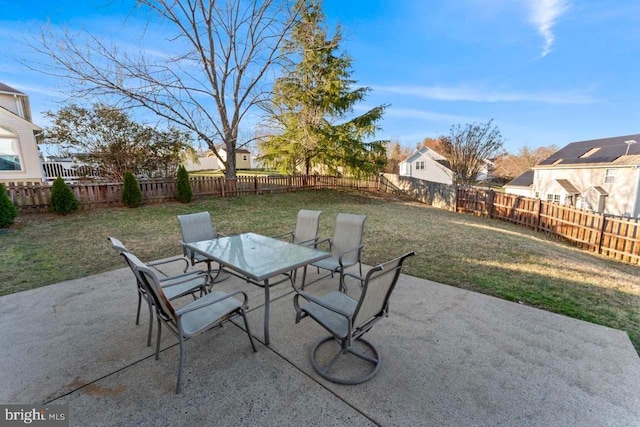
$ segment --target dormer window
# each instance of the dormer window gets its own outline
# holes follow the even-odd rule
[[[580,158],[587,158],[594,154],[595,153],[600,150],[600,147],[595,147],[585,152],[582,156],[581,154]]]

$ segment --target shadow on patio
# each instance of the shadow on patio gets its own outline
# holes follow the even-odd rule
[[[71,425],[529,425],[640,425],[640,359],[625,333],[499,299],[403,275],[391,299],[390,315],[366,336],[381,352],[382,366],[376,378],[358,386],[342,386],[325,381],[314,372],[308,357],[311,346],[327,333],[309,318],[295,326],[291,285],[283,284],[272,289],[271,347],[258,343],[258,352],[254,354],[243,331],[232,322],[186,343],[186,357],[182,395],[174,394],[178,359],[177,339],[167,331],[163,335],[161,360],[153,360],[154,347],[146,347],[146,309],[138,326],[134,325],[137,297],[131,270],[123,269],[1,297],[0,339],[3,344],[0,360],[1,403],[69,403]],[[263,290],[233,278],[215,286],[223,290],[240,289],[250,293],[249,322],[255,337],[263,342]],[[337,288],[337,279],[325,279],[306,288],[314,294]]]

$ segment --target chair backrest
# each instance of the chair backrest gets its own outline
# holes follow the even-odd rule
[[[310,241],[318,237],[319,219],[322,212],[321,211],[305,210],[303,209],[298,212],[296,227],[294,232],[293,243],[297,243]]]
[[[415,255],[415,252],[409,252],[397,258],[382,264],[377,265],[367,273],[361,295],[354,313],[353,324],[354,329],[359,327],[377,317],[385,315],[388,309],[389,298],[398,280],[404,260],[409,257]]]
[[[367,217],[366,215],[360,215],[344,213],[339,213],[336,218],[336,223],[334,231],[334,235],[331,244],[331,252],[333,257],[338,257],[341,253],[355,248],[362,243],[364,223]],[[358,251],[348,252],[343,258],[344,265],[355,264],[358,260]]]
[[[116,238],[112,237],[107,237],[107,239],[111,242],[112,246],[112,248],[116,250],[121,253],[125,252],[129,252],[126,248],[121,241]]]
[[[146,290],[152,297],[157,308],[165,319],[176,321],[175,311],[169,300],[166,296],[155,273],[134,255],[126,251],[123,255],[131,267],[139,283],[143,284],[145,286]]]
[[[217,237],[209,212],[206,211],[197,213],[177,216],[182,235],[182,242],[189,243],[206,240],[211,240]],[[190,251],[183,245],[183,252],[185,256],[191,256]]]

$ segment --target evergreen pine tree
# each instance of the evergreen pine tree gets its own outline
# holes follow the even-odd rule
[[[142,194],[138,183],[134,175],[130,172],[125,172],[123,177],[123,181],[122,202],[128,207],[134,208],[140,206],[142,203]]]
[[[339,45],[342,38],[339,27],[333,37],[328,37],[323,25],[325,18],[322,12],[322,0],[297,0],[296,7],[302,10],[301,17],[295,25],[285,50],[294,59],[287,68],[292,71],[277,79],[275,83],[272,104],[268,108],[271,127],[275,130],[272,135],[266,135],[260,144],[261,158],[265,163],[282,171],[292,173],[301,167],[308,175],[314,166],[326,167],[326,172],[335,173],[342,170],[356,174],[377,172],[386,162],[386,141],[365,141],[374,136],[378,128],[377,123],[382,117],[386,105],[377,106],[358,116],[353,115],[354,106],[365,99],[366,94],[372,89],[366,87],[354,88],[355,81],[351,79],[351,59],[348,55],[339,53]]]
[[[11,226],[14,222],[18,214],[18,210],[13,204],[8,195],[5,186],[2,184],[0,184],[0,228],[7,228]]]
[[[192,199],[192,189],[190,185],[188,172],[184,166],[180,165],[177,172],[176,191],[176,198],[179,202],[184,203],[189,203]]]
[[[71,189],[59,175],[54,181],[51,190],[51,198],[50,202],[52,210],[57,213],[65,215],[79,208],[79,204]]]

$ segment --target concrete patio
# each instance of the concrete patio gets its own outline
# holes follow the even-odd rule
[[[379,374],[369,382],[351,387],[326,382],[313,371],[308,356],[314,341],[327,334],[309,318],[295,325],[291,285],[283,284],[272,289],[271,347],[258,343],[258,353],[253,353],[245,333],[232,322],[187,342],[183,394],[174,394],[178,357],[177,338],[165,330],[160,361],[153,359],[154,347],[146,347],[147,315],[144,305],[140,326],[134,326],[137,297],[132,274],[127,268],[2,297],[0,301],[0,403],[69,403],[71,425],[390,425],[493,425],[583,425],[640,425],[640,360],[626,333],[487,296],[403,275],[391,300],[391,315],[366,335],[380,350],[383,363]],[[249,323],[255,338],[263,340],[263,290],[233,278],[215,286],[223,290],[240,289],[250,293]],[[313,294],[336,288],[336,279],[325,279],[307,288]]]

